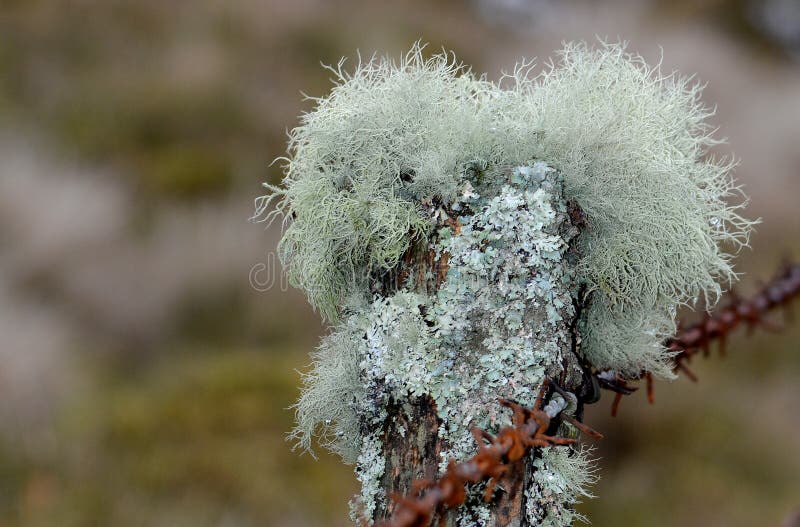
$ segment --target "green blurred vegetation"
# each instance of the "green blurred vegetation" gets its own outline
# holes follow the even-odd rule
[[[254,101],[239,88],[249,85],[241,70],[236,72],[237,56],[255,63],[254,49],[243,49],[223,32],[224,15],[202,20],[211,6],[177,7],[175,15],[187,17],[183,34],[173,32],[176,25],[167,12],[151,2],[87,2],[76,4],[59,0],[51,2],[22,2],[14,6],[4,6],[0,12],[0,110],[12,111],[34,120],[67,150],[87,160],[117,167],[148,197],[191,198],[218,195],[231,187],[236,177],[251,184],[271,161],[266,145],[280,146],[280,133],[261,117],[263,113],[248,106]],[[205,60],[204,50],[220,54]],[[193,19],[202,25],[192,34]]]
[[[93,366],[95,383],[69,402],[46,450],[20,454],[0,447],[0,524],[12,526],[167,525],[211,526],[230,521],[237,525],[287,525],[294,518],[320,525],[344,525],[348,500],[356,488],[349,469],[321,451],[319,460],[290,452],[284,436],[293,424],[290,409],[300,379],[293,369],[298,352],[291,350],[191,350],[174,352],[132,372],[127,361],[104,361]]]
[[[655,404],[649,405],[643,392],[622,400],[619,418],[610,418],[608,401],[591,410],[587,419],[602,430],[607,436],[596,444],[602,478],[594,490],[598,498],[581,504],[581,509],[597,525],[724,525],[728,526],[779,525],[790,512],[797,509],[797,490],[800,486],[800,456],[797,452],[796,410],[800,361],[795,343],[800,339],[800,329],[796,324],[780,335],[759,332],[748,338],[743,330],[734,334],[733,344],[724,360],[715,353],[707,359],[699,357],[690,365],[700,379],[696,385],[684,376],[671,383],[656,383]]]
[[[140,92],[122,92],[93,84],[53,108],[54,130],[65,143],[75,148],[80,155],[98,162],[125,162],[132,173],[140,175],[142,189],[149,194],[188,197],[220,193],[230,187],[237,153],[231,145],[234,137],[252,135],[243,111],[232,95],[213,90],[208,93],[165,89],[161,86],[142,87]]]
[[[249,204],[263,180],[279,181],[280,166],[269,163],[285,151],[285,131],[310,104],[298,91],[314,96],[327,92],[330,74],[318,66],[360,49],[367,55],[374,49],[396,54],[418,38],[452,49],[477,71],[498,72],[498,64],[536,39],[482,19],[471,2],[300,2],[231,0],[166,3],[153,0],[15,0],[0,3],[0,122],[13,133],[41,133],[58,155],[98,168],[131,194],[148,232],[160,229],[148,214],[156,209],[165,217],[233,198]],[[292,296],[277,289],[264,294],[208,284],[203,291],[190,291],[170,316],[170,329],[153,340],[98,331],[68,349],[70,364],[81,374],[44,427],[28,430],[12,419],[0,440],[0,527],[346,525],[347,499],[357,488],[350,468],[321,452],[319,461],[292,451],[284,436],[292,427],[291,405],[299,392],[299,374],[320,331],[318,318]],[[596,525],[775,525],[800,503],[800,458],[797,415],[800,330],[777,337],[760,333],[731,347],[728,359],[695,363],[702,382],[695,386],[684,379],[657,386],[657,405],[650,407],[641,393],[623,402],[619,419],[608,418],[608,398],[587,417],[607,438],[597,443],[600,482],[594,490],[598,497],[581,506]],[[654,24],[682,28],[692,22],[733,34],[772,62],[779,53],[745,21],[743,0],[654,2],[649,20]],[[798,242],[766,224],[755,237],[756,253],[747,255],[740,266],[754,277],[769,277],[780,250]],[[57,281],[43,271],[34,290],[41,291]],[[67,320],[85,316],[77,307],[68,306]],[[135,248],[141,234],[133,224],[130,245]],[[60,262],[47,262],[44,269],[58,268]],[[246,288],[247,269],[239,271]]]

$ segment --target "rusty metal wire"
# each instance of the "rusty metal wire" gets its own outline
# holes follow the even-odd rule
[[[512,465],[526,456],[533,448],[572,445],[577,439],[551,436],[546,434],[551,424],[551,416],[543,410],[543,403],[551,387],[550,381],[545,381],[532,408],[525,407],[512,400],[500,399],[498,403],[512,410],[512,426],[503,427],[496,436],[475,427],[472,431],[479,448],[475,455],[464,462],[456,463],[451,460],[444,474],[436,481],[418,481],[411,487],[418,490],[418,496],[395,497],[397,505],[391,518],[378,523],[378,527],[428,527],[435,514],[440,513],[440,524],[444,521],[443,511],[463,505],[467,496],[466,485],[487,482],[484,498],[487,502],[491,501],[497,481],[509,471]],[[580,431],[592,437],[603,438],[602,434],[571,417],[562,414],[561,418],[576,426]]]
[[[679,330],[677,334],[665,342],[666,349],[677,354],[674,358],[674,371],[685,375],[693,381],[697,381],[697,377],[689,368],[687,364],[697,354],[710,355],[711,343],[718,342],[719,353],[724,356],[728,336],[742,324],[746,326],[749,335],[757,326],[770,330],[778,330],[782,328],[764,317],[777,308],[790,309],[792,301],[800,297],[800,264],[791,264],[787,266],[750,298],[742,298],[734,292],[730,293],[731,300],[728,305],[713,314],[707,314],[701,321]],[[638,388],[630,383],[641,378],[646,379],[648,398],[651,404],[654,400],[652,375],[645,371],[637,378],[626,378],[611,372],[595,372],[600,387],[616,392],[615,400],[612,406],[612,415],[616,415],[619,403],[623,396],[633,393]]]
[[[440,516],[440,525],[444,522],[443,511],[461,506],[467,498],[466,485],[487,482],[484,498],[487,502],[491,500],[498,480],[509,471],[512,464],[524,458],[532,449],[574,444],[575,439],[546,435],[552,419],[541,407],[552,385],[547,380],[542,387],[533,407],[529,408],[507,399],[500,399],[500,404],[513,410],[512,426],[503,427],[495,437],[480,429],[473,429],[473,434],[479,445],[478,453],[462,463],[451,461],[443,475],[436,481],[417,481],[412,487],[417,494],[396,498],[397,505],[391,518],[378,523],[378,527],[428,527],[436,514]],[[694,381],[696,377],[686,364],[698,353],[709,356],[712,342],[718,342],[719,353],[724,355],[727,336],[741,325],[745,325],[750,333],[757,327],[774,330],[780,328],[764,317],[777,308],[789,308],[792,301],[800,297],[800,263],[786,266],[777,276],[750,298],[741,298],[733,292],[728,305],[698,322],[682,329],[664,343],[668,350],[675,352],[674,372],[684,374]],[[598,387],[615,392],[616,396],[612,408],[612,415],[616,415],[620,399],[639,389],[632,382],[645,379],[649,402],[654,402],[653,379],[649,372],[643,372],[636,378],[627,378],[615,372],[599,371],[592,374]],[[603,435],[571,417],[562,414],[562,419],[570,422],[588,436],[599,438]]]

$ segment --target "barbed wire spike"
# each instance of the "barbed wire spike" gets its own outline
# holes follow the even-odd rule
[[[729,335],[741,325],[746,326],[748,336],[758,327],[767,331],[776,332],[784,330],[783,326],[766,318],[768,314],[778,308],[782,308],[788,320],[792,315],[792,302],[800,297],[800,263],[786,263],[781,271],[769,282],[760,286],[758,292],[750,298],[744,298],[732,289],[728,294],[730,299],[727,305],[716,313],[704,315],[701,321],[686,327],[679,325],[679,330],[675,336],[666,340],[664,344],[668,351],[675,353],[673,369],[675,373],[682,373],[692,381],[697,383],[698,377],[687,365],[696,354],[701,353],[706,357],[710,355],[711,344],[716,340],[719,354],[724,357]],[[594,373],[599,386],[616,393],[611,412],[613,417],[617,415],[619,404],[624,395],[629,395],[638,388],[628,383],[644,378],[647,384],[648,399],[651,405],[654,401],[653,378],[651,372],[641,372],[638,377],[626,378],[614,372],[602,371]]]

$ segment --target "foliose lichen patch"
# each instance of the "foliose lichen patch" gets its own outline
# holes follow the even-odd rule
[[[433,399],[441,423],[439,435],[446,447],[441,453],[442,470],[450,460],[461,460],[475,453],[477,446],[470,430],[475,426],[492,431],[511,422],[497,404],[498,397],[508,397],[531,405],[546,375],[558,376],[564,367],[563,353],[571,353],[568,322],[573,317],[572,278],[564,255],[569,242],[564,226],[569,224],[562,194],[562,176],[541,161],[527,166],[472,170],[472,182],[466,180],[452,209],[459,211],[454,228],[441,226],[434,249],[437,258],[448,258],[447,276],[435,295],[424,295],[405,288],[385,297],[379,295],[347,318],[336,334],[359,336],[343,342],[358,351],[360,379],[357,384],[364,387],[364,395],[351,399],[362,403],[348,406],[353,415],[338,422],[339,451],[357,453],[356,466],[363,491],[354,508],[370,518],[382,496],[380,480],[385,462],[376,433],[388,417],[385,405],[426,395]],[[481,501],[459,512],[463,522],[478,526],[488,513]],[[313,382],[303,397],[324,396]],[[571,506],[571,495],[563,492],[558,507]],[[554,410],[554,416],[567,406],[563,404]],[[319,405],[329,405],[331,401],[319,399]]]

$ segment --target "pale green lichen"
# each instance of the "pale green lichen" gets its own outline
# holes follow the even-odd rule
[[[710,305],[734,276],[730,253],[746,244],[751,224],[738,214],[744,200],[729,174],[732,163],[710,157],[707,150],[717,143],[707,122],[710,112],[699,103],[700,86],[676,75],[663,75],[617,45],[570,44],[537,76],[525,62],[496,84],[478,77],[443,54],[425,60],[418,45],[398,62],[380,58],[359,63],[350,74],[339,63],[336,86],[292,132],[284,184],[257,202],[257,217],[285,216],[280,253],[291,283],[305,290],[311,303],[336,325],[317,351],[297,409],[296,439],[306,448],[314,431],[347,461],[371,465],[359,507],[374,510],[380,476],[373,430],[384,421],[386,401],[427,393],[436,401],[447,450],[442,455],[462,459],[476,448],[468,432],[470,426],[497,426],[509,420],[493,403],[500,394],[529,403],[545,375],[559,367],[573,297],[583,284],[592,295],[579,325],[583,353],[593,367],[634,375],[645,371],[670,376],[663,339],[674,331],[676,308],[704,297]],[[537,478],[558,474],[556,480],[536,480],[537,491],[550,504],[527,514],[540,525],[568,525],[574,518],[571,507],[582,491],[588,473],[582,456],[553,450],[538,459]],[[387,296],[374,295],[374,278],[394,268],[413,242],[425,238],[439,257],[449,256],[449,270],[437,293],[429,295],[402,289]],[[587,220],[576,245],[578,259],[566,261],[567,240],[552,228],[568,199],[578,203]],[[440,222],[445,208],[458,215],[462,231],[456,235]],[[477,508],[461,518],[476,519]]]
[[[569,350],[568,320],[573,316],[571,280],[564,257],[568,245],[559,230],[566,220],[560,176],[543,162],[505,170],[490,168],[474,177],[476,187],[466,182],[454,207],[460,210],[458,235],[443,227],[434,250],[439,257],[448,254],[449,267],[446,278],[434,296],[402,289],[388,296],[375,296],[370,303],[349,312],[318,352],[318,373],[306,390],[298,408],[299,429],[295,433],[306,443],[313,428],[328,416],[333,401],[328,383],[318,380],[328,366],[320,354],[357,354],[360,380],[354,384],[350,370],[347,385],[359,384],[354,394],[337,394],[340,400],[361,402],[336,410],[340,417],[336,425],[340,441],[334,449],[352,459],[354,437],[359,443],[357,466],[363,492],[353,508],[370,517],[380,496],[380,446],[371,434],[358,439],[364,430],[382,429],[388,400],[401,401],[428,394],[434,401],[441,421],[439,435],[446,447],[441,453],[442,468],[452,459],[464,459],[477,450],[470,429],[475,426],[490,430],[510,423],[509,414],[496,404],[497,397],[509,397],[531,405],[546,375],[554,376],[563,369],[562,350]],[[481,524],[479,518],[488,514],[477,506],[459,511],[461,523]],[[559,396],[547,405],[554,417],[568,406]]]
[[[596,366],[631,373],[647,370],[668,376],[661,339],[672,331],[674,308],[704,295],[714,302],[722,285],[734,278],[729,256],[720,245],[729,242],[734,250],[746,243],[750,224],[737,213],[742,204],[728,205],[725,200],[740,194],[728,174],[732,163],[708,157],[706,149],[717,143],[706,120],[710,113],[699,102],[700,86],[682,77],[663,75],[617,45],[603,45],[596,49],[573,43],[562,50],[559,61],[535,76],[525,63],[497,84],[478,78],[443,54],[426,60],[417,46],[398,63],[384,58],[360,62],[352,73],[336,67],[338,82],[328,97],[317,100],[317,105],[292,132],[284,185],[257,203],[257,215],[265,215],[270,199],[276,197],[288,224],[279,251],[292,283],[305,289],[311,302],[327,317],[336,320],[343,297],[355,291],[367,291],[366,278],[371,271],[394,267],[414,236],[425,234],[431,226],[421,214],[420,204],[436,197],[449,204],[456,198],[469,161],[491,164],[525,164],[534,159],[542,159],[563,173],[568,197],[576,200],[589,219],[583,234],[579,277],[597,292],[585,325],[585,352]]]
[[[311,439],[315,434],[322,445],[337,453],[348,463],[354,462],[361,448],[361,441],[359,417],[356,409],[364,405],[365,389],[360,374],[359,364],[364,354],[363,327],[365,323],[363,316],[353,315],[323,338],[321,344],[314,353],[311,371],[303,376],[304,387],[301,397],[294,407],[296,414],[296,427],[290,436],[302,449],[311,453]]]
[[[579,503],[581,498],[593,496],[586,490],[596,481],[587,450],[548,448],[536,454],[533,464],[533,484],[526,489],[526,513],[529,524],[544,527],[569,527],[579,520],[586,522],[585,518],[574,511],[573,505]]]
[[[565,175],[566,193],[579,203],[590,222],[581,239],[583,257],[578,272],[599,293],[585,325],[586,350],[595,365],[633,374],[646,370],[666,374],[660,342],[674,332],[674,309],[677,304],[692,304],[704,294],[712,305],[724,285],[734,277],[729,258],[720,245],[728,241],[734,249],[746,245],[750,224],[736,212],[744,205],[727,205],[725,199],[742,197],[728,174],[732,163],[707,156],[707,148],[718,143],[706,119],[712,114],[699,103],[700,85],[674,74],[664,77],[640,58],[626,54],[621,46],[605,46],[593,52],[582,45],[569,45],[562,53],[560,63],[532,81],[519,69],[512,78],[515,89],[509,89],[505,108],[516,113],[515,119],[535,120],[541,132],[530,148]]]
[[[362,446],[356,464],[356,476],[362,486],[362,493],[351,502],[351,519],[358,523],[361,518],[372,518],[374,513],[380,502],[385,501],[384,490],[379,483],[385,469],[385,459],[382,454],[382,446],[378,433],[373,433],[364,436]]]
[[[560,373],[562,360],[561,349],[568,348],[568,343],[561,340],[568,335],[567,324],[573,313],[569,275],[562,257],[568,244],[558,233],[557,213],[552,203],[563,203],[560,194],[560,177],[542,162],[528,167],[517,167],[510,175],[518,184],[502,184],[507,178],[490,172],[483,174],[498,187],[495,195],[483,196],[477,192],[490,191],[476,187],[458,203],[460,210],[471,211],[458,218],[462,224],[459,235],[444,236],[436,247],[437,253],[449,255],[449,271],[429,310],[433,324],[433,339],[438,347],[441,374],[427,389],[436,403],[449,449],[442,453],[442,464],[451,458],[462,459],[474,451],[475,445],[469,430],[473,426],[487,428],[509,420],[498,413],[497,396],[510,397],[531,405],[545,376]]]
[[[482,112],[479,92],[490,93],[494,86],[478,81],[444,56],[425,61],[417,46],[397,65],[383,59],[360,63],[352,75],[342,69],[342,62],[334,72],[339,81],[327,98],[317,99],[317,108],[302,116],[302,125],[292,130],[283,188],[268,187],[274,194],[257,202],[257,216],[264,213],[272,196],[281,197],[277,208],[292,218],[280,243],[280,253],[291,283],[306,290],[311,303],[330,319],[337,319],[339,302],[349,291],[364,289],[364,279],[372,268],[393,268],[415,234],[423,233],[428,226],[419,215],[419,201],[436,195],[452,200],[459,176],[455,173],[469,156],[489,153],[477,151],[489,120],[477,118]]]

